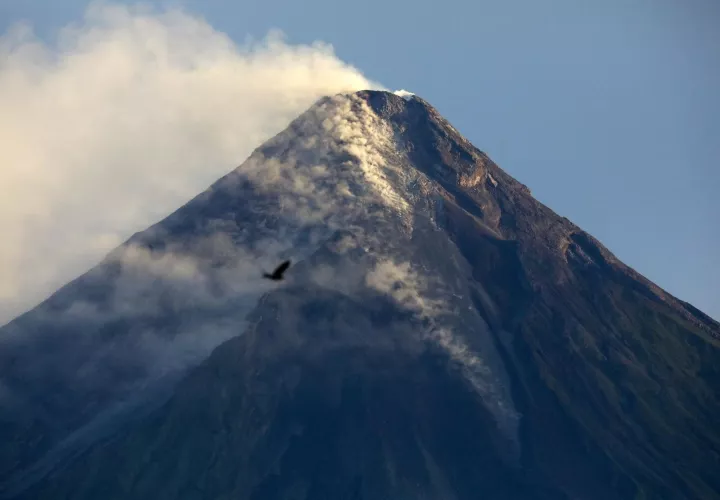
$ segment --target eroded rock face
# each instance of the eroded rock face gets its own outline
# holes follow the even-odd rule
[[[17,402],[1,407],[9,445],[0,457],[6,495],[21,498],[470,499],[558,499],[719,498],[720,434],[717,427],[720,356],[718,323],[629,269],[592,237],[533,198],[527,188],[506,174],[419,97],[404,98],[385,92],[365,91],[321,100],[227,176],[165,220],[132,238],[102,264],[3,330],[16,340],[0,352],[0,380]],[[261,283],[260,273],[286,257],[296,262],[279,285]],[[120,401],[125,411],[107,414]]]

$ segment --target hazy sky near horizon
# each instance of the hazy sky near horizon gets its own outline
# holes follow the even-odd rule
[[[622,260],[671,293],[720,320],[720,46],[720,3],[715,0],[550,0],[544,3],[533,0],[383,2],[374,0],[351,4],[327,0],[290,1],[286,0],[181,0],[147,5],[180,7],[188,14],[202,17],[212,28],[242,45],[248,36],[262,38],[272,29],[282,30],[289,46],[319,41],[331,44],[338,59],[357,68],[365,77],[392,89],[408,89],[432,103],[455,127],[510,174],[528,186],[536,197],[598,238]],[[20,22],[31,24],[37,36],[54,48],[58,30],[71,23],[81,23],[88,2],[77,0],[0,0],[0,34]],[[204,176],[194,184],[198,193],[208,186]],[[0,50],[0,77],[4,56]]]

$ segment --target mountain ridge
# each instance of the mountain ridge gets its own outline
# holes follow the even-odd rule
[[[334,373],[318,367],[317,361],[339,351],[350,367],[336,366],[337,375],[361,394],[389,383],[399,401],[413,385],[395,383],[403,374],[388,368],[376,383],[367,366],[387,366],[386,351],[397,352],[433,395],[443,383],[458,407],[476,416],[481,425],[462,424],[483,437],[474,443],[492,451],[465,450],[466,456],[493,469],[512,484],[493,483],[489,499],[521,494],[547,498],[711,498],[719,489],[711,473],[720,440],[711,425],[718,402],[711,385],[718,380],[718,323],[627,267],[597,240],[532,197],[528,188],[508,175],[454,129],[427,101],[381,91],[365,91],[322,99],[250,155],[247,161],[168,217],[133,237],[75,285],[81,292],[53,294],[44,311],[69,311],[85,298],[96,311],[119,318],[113,330],[96,330],[128,351],[114,358],[120,367],[135,351],[121,343],[136,330],[151,329],[138,338],[165,339],[147,360],[186,339],[188,353],[196,347],[197,332],[220,317],[228,329],[178,365],[169,402],[148,419],[120,431],[127,444],[93,445],[73,466],[29,491],[38,498],[63,491],[74,498],[94,494],[154,498],[151,478],[160,479],[151,463],[147,472],[132,470],[133,456],[148,448],[190,450],[192,442],[170,441],[147,432],[147,421],[178,438],[179,423],[164,430],[156,417],[163,414],[169,422],[183,422],[194,398],[208,398],[203,419],[249,417],[222,394],[250,401],[248,408],[262,408],[268,395],[258,389],[251,367],[269,372],[270,383],[282,387],[295,377],[263,352],[288,344],[296,373],[312,373],[303,393],[341,427],[352,414],[312,395],[314,387],[326,387]],[[471,468],[434,437],[454,416],[429,407],[421,400],[407,400],[436,426],[412,421],[426,430],[403,442],[413,450],[405,459],[400,445],[387,436],[376,445],[390,448],[387,464],[405,462],[407,478],[416,478],[434,498],[465,498],[483,484],[467,477]],[[345,495],[321,473],[308,472],[292,480],[257,470],[255,478],[247,476],[242,495],[279,495],[305,488],[306,493]],[[360,462],[338,473],[356,487],[353,498],[379,498],[390,491],[421,495],[374,468],[359,482],[355,479]],[[295,280],[279,290],[238,283],[257,271],[256,262],[293,257]],[[207,373],[234,371],[220,354],[229,350],[245,357],[249,367],[236,374],[244,387]],[[287,399],[271,400],[280,413],[262,410],[286,447]],[[126,458],[122,466],[135,480],[120,484],[108,478],[106,465],[114,453]],[[234,453],[244,460],[263,450],[236,438],[237,450],[215,442],[215,453]],[[202,475],[206,491],[241,494],[226,478]],[[370,320],[368,331],[348,325],[331,310],[342,305],[361,324]],[[22,330],[47,328],[34,311],[13,325]],[[179,465],[167,459],[158,464],[173,484],[181,484]],[[111,375],[127,381],[130,393],[147,368],[138,364],[136,373]],[[684,428],[691,436],[672,442],[660,429]],[[295,467],[321,458],[295,453],[288,463]],[[378,335],[365,335],[374,327],[399,340],[402,349]],[[312,332],[326,332],[319,352],[309,340]],[[354,416],[368,435],[356,437],[355,445],[378,438]],[[309,412],[300,427],[312,429],[319,414]],[[372,404],[372,398],[356,395],[355,409]],[[436,363],[439,358],[453,367],[445,377]],[[114,396],[100,383],[97,394],[111,401]],[[194,376],[208,394],[189,389]],[[92,389],[75,397],[79,402],[95,397]],[[354,293],[367,297],[368,308],[352,299]],[[673,468],[667,449],[685,464]],[[90,359],[107,344],[90,345]],[[672,488],[679,497],[663,497],[664,488]],[[84,480],[76,474],[87,469],[96,471]],[[130,293],[139,289],[151,307]],[[341,462],[352,451],[334,450]],[[65,381],[76,381],[69,363]],[[68,408],[68,426],[79,420]],[[89,330],[87,315],[76,323]],[[156,279],[142,281],[149,268]],[[464,477],[453,476],[452,470],[466,470]],[[239,435],[252,431],[230,426]],[[295,398],[290,388],[282,398]],[[655,392],[664,384],[673,390]]]

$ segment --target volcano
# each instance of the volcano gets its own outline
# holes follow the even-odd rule
[[[621,262],[595,238],[535,199],[530,191],[469,142],[424,99],[408,93],[365,91],[323,98],[258,149],[245,162],[167,218],[132,237],[91,270],[0,330],[0,484],[4,498],[33,499],[440,499],[444,500],[489,499],[720,499],[720,323],[668,293]],[[262,271],[290,259],[293,263],[281,281],[263,280]]]

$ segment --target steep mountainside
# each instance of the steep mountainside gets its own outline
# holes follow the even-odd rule
[[[3,390],[0,439],[10,444],[0,452],[0,472],[7,496],[22,498],[405,499],[720,499],[720,325],[690,305],[676,299],[619,261],[597,240],[545,206],[471,144],[422,99],[374,90],[323,99],[229,174],[165,220],[135,236],[94,269],[0,331],[7,340],[0,353],[0,380]],[[268,269],[286,257],[296,262],[279,285],[258,280],[261,265]]]

